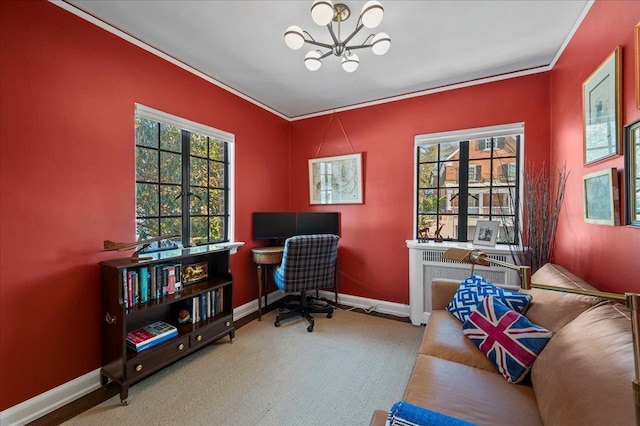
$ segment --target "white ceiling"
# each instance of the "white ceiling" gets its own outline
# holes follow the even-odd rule
[[[279,1],[129,0],[66,0],[65,8],[74,9],[70,4],[199,71],[222,85],[287,118],[294,118],[428,91],[436,88],[519,72],[530,73],[549,69],[591,5],[593,0],[507,0],[485,1],[475,0],[421,1],[381,0],[385,13],[381,26],[372,30],[363,29],[353,41],[362,42],[370,33],[386,32],[392,39],[391,49],[386,55],[376,56],[368,49],[359,50],[360,66],[353,74],[346,73],[335,56],[326,57],[319,71],[309,72],[303,64],[305,53],[313,49],[309,44],[296,51],[287,48],[282,36],[289,25],[297,25],[311,34],[317,41],[331,42],[327,28],[314,25],[309,13],[312,0]],[[351,16],[343,25],[343,34],[352,32],[365,1],[343,0],[351,10]]]

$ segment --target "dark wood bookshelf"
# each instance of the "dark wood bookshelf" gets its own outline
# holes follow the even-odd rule
[[[231,341],[234,337],[233,306],[233,280],[229,268],[229,249],[213,245],[154,253],[150,259],[134,262],[130,258],[109,260],[100,263],[102,287],[102,355],[101,384],[105,390],[111,381],[120,385],[120,398],[123,405],[127,405],[128,391],[131,385],[208,344],[228,335]],[[168,294],[162,292],[151,294],[145,303],[138,303],[128,295],[127,282],[128,272],[139,274],[143,267],[150,271],[170,267],[178,274],[197,264],[206,272],[191,282],[182,282],[181,290]],[[126,336],[130,332],[157,321],[163,321],[177,328],[178,334],[170,339],[138,352],[127,347]],[[185,309],[190,311],[192,320],[181,324],[178,320],[178,313]],[[205,319],[195,318],[195,305],[207,314]],[[146,286],[147,282],[139,281],[135,287]],[[164,284],[158,281],[156,287]]]

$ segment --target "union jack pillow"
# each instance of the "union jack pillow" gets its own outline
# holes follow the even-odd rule
[[[493,296],[487,296],[463,325],[463,332],[487,357],[501,374],[511,383],[518,383],[522,381],[531,368],[535,360],[551,338],[552,332],[540,326],[533,324],[524,316],[508,308]]]
[[[458,288],[453,298],[446,309],[464,323],[476,308],[481,301],[488,295],[492,295],[497,298],[505,305],[509,308],[521,313],[524,313],[532,299],[532,295],[507,290],[496,286],[477,274],[473,275],[465,279]]]

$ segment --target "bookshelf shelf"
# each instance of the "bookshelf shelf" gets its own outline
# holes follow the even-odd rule
[[[111,380],[121,386],[120,398],[123,405],[127,405],[128,391],[131,385],[177,360],[186,356],[204,346],[228,335],[231,342],[234,337],[232,292],[233,280],[229,268],[229,249],[211,245],[154,254],[150,260],[132,262],[130,258],[109,260],[100,263],[102,288],[102,356],[101,383],[105,388]],[[158,321],[165,322],[177,329],[178,335],[138,352],[127,346],[127,334]],[[196,279],[184,280],[183,270],[189,274],[195,270],[200,272]],[[191,319],[184,324],[178,320],[186,311]]]

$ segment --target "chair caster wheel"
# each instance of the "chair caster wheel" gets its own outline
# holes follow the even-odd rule
[[[307,331],[309,332],[313,332],[313,325],[312,327],[311,325],[307,327]]]
[[[280,327],[280,323],[279,321],[275,321],[274,323],[275,327]]]
[[[327,316],[327,318],[332,318],[333,317],[333,313],[328,313]]]

